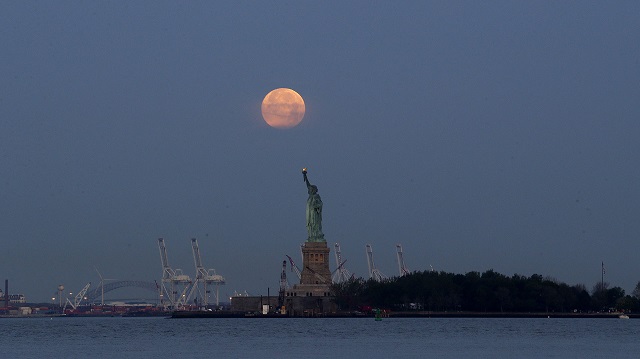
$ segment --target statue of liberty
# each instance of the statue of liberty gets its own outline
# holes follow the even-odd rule
[[[306,211],[306,225],[308,233],[308,237],[307,242],[325,242],[324,235],[322,231],[322,201],[318,192],[317,186],[311,185],[307,177],[307,169],[304,167],[302,171],[304,180],[307,186],[309,196],[307,200]]]

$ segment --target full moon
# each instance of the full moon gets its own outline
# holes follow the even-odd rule
[[[285,129],[297,126],[301,121],[305,113],[305,104],[302,97],[298,93],[291,89],[285,88],[278,88],[268,93],[263,100],[261,108],[262,115],[266,123],[272,127]]]

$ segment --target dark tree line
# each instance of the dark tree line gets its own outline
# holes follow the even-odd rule
[[[473,272],[462,274],[428,271],[416,272],[400,277],[396,277],[380,282],[358,278],[353,278],[347,282],[332,284],[336,303],[341,310],[353,311],[368,307],[377,307],[399,310],[501,312],[597,312],[616,310],[621,311],[640,311],[640,281],[632,295],[625,295],[625,291],[619,287],[609,288],[608,283],[596,283],[590,294],[584,285],[567,285],[551,278],[535,274],[529,277],[516,274],[509,277],[488,269],[485,273]]]

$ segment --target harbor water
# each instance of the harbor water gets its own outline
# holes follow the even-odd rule
[[[513,358],[640,358],[640,320],[628,319],[553,319],[386,318],[379,322],[371,318],[345,319],[287,319],[233,318],[221,319],[111,318],[74,318],[57,317],[53,318],[0,318],[0,350],[4,358],[302,358]]]

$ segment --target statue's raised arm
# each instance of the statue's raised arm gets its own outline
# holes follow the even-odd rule
[[[302,172],[303,174],[303,178],[307,186],[309,196],[307,200],[306,213],[306,225],[308,233],[308,242],[325,242],[324,235],[322,231],[322,201],[318,193],[317,186],[310,184],[307,175],[307,169],[303,168]]]
[[[308,189],[311,185],[308,179],[307,174],[307,168],[303,168],[302,170],[304,182],[306,183]]]

